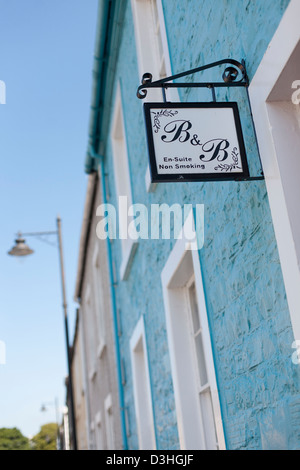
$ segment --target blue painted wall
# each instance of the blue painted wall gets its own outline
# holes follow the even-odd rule
[[[293,336],[266,190],[264,182],[189,183],[159,184],[154,193],[147,193],[145,187],[145,174],[147,166],[147,151],[141,101],[136,98],[136,89],[140,82],[138,71],[130,1],[128,1],[121,44],[115,78],[115,90],[120,81],[131,173],[133,202],[147,204],[156,203],[205,204],[205,244],[200,252],[215,361],[223,418],[227,449],[253,449],[300,448],[300,401],[299,368],[291,362]],[[140,316],[144,313],[150,366],[158,449],[178,449],[179,447],[160,275],[174,242],[170,240],[140,240],[128,280],[120,281],[121,243],[118,239],[111,241],[117,279],[116,293],[121,325],[120,346],[126,372],[124,391],[129,420],[128,443],[131,449],[138,448],[134,408],[129,343],[131,335]],[[289,0],[163,0],[163,4],[173,72],[179,72],[224,58],[245,59],[250,80],[253,76],[288,4]],[[244,90],[223,91],[217,94],[218,100],[238,100],[251,173],[256,175],[260,166]],[[105,168],[108,175],[109,202],[117,205],[113,168],[112,148],[108,138],[105,159]],[[181,91],[181,101],[211,100],[208,91]]]

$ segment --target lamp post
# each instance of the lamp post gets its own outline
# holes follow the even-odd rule
[[[63,251],[62,243],[61,222],[60,217],[57,217],[56,222],[57,226],[57,230],[48,232],[19,233],[17,238],[15,241],[15,246],[7,253],[12,256],[23,257],[35,252],[27,246],[25,242],[24,236],[32,236],[36,237],[40,236],[53,235],[57,235],[58,244],[60,268],[61,281],[63,305],[64,322],[66,347],[67,351],[67,359],[69,382],[69,393],[72,429],[73,446],[74,450],[77,450],[77,443],[76,428],[75,413],[73,391],[73,386],[71,362],[71,355],[69,338],[68,320],[65,281]]]
[[[46,412],[48,409],[47,407],[51,406],[55,406],[56,420],[57,436],[56,440],[56,444],[57,450],[60,450],[61,448],[59,425],[59,413],[58,400],[59,399],[55,398],[55,402],[47,402],[42,404],[41,407],[40,411],[42,412]]]

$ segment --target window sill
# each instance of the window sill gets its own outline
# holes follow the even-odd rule
[[[96,372],[96,368],[94,368],[94,369],[90,371],[89,377],[90,381],[93,381],[95,379],[97,371]]]
[[[138,244],[139,243],[135,240],[128,239],[128,245],[125,253],[123,256],[123,258],[120,269],[120,276],[122,281],[123,281],[127,280],[133,260],[135,253],[137,249]]]
[[[98,347],[97,352],[97,356],[100,360],[102,358],[104,351],[106,347],[106,343],[105,343],[104,339],[101,339],[101,341]]]
[[[152,183],[151,180],[150,169],[148,164],[147,168],[145,178],[146,189],[148,193],[152,193],[155,192],[157,185],[157,183]]]

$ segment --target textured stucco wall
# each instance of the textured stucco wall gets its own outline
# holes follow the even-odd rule
[[[127,3],[123,34],[115,78],[115,90],[120,81],[132,184],[133,202],[147,204],[156,203],[205,204],[205,242],[200,254],[215,363],[227,449],[253,449],[300,448],[300,392],[298,367],[291,362],[293,336],[266,190],[264,182],[189,183],[159,184],[154,193],[146,193],[145,182],[147,155],[141,100],[136,99],[136,91],[139,81],[130,2]],[[121,245],[119,239],[111,242],[117,278],[116,295],[122,329],[120,336],[121,353],[125,364],[126,380],[124,391],[129,423],[128,438],[129,448],[138,448],[134,410],[129,344],[130,337],[140,316],[145,314],[145,321],[158,448],[175,449],[179,447],[160,275],[174,242],[171,240],[140,240],[128,280],[120,281]],[[288,0],[163,0],[172,67],[175,73],[224,58],[245,59],[250,80],[254,74],[288,4]],[[239,103],[251,175],[257,174],[260,166],[244,90],[218,91],[217,99],[233,99]],[[108,138],[105,158],[108,177],[109,202],[117,205],[113,168],[112,147]],[[181,101],[211,100],[209,91],[181,91]]]

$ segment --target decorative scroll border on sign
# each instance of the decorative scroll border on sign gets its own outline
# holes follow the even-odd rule
[[[249,178],[249,172],[237,102],[210,102],[208,103],[145,103],[144,108],[151,177],[152,182],[222,181],[231,180],[240,181]],[[216,122],[212,121],[212,126],[216,126],[209,134],[207,138],[201,133],[206,124],[200,118],[205,119],[205,110],[218,112],[222,113],[226,109],[233,112],[225,115],[231,117],[232,122],[231,139],[226,136],[229,127],[228,123],[222,122],[223,116]],[[181,115],[183,111],[187,117],[190,110],[201,110],[202,115],[194,121],[188,118],[182,119]],[[212,138],[212,131],[216,135]],[[193,115],[195,120],[195,111]]]

